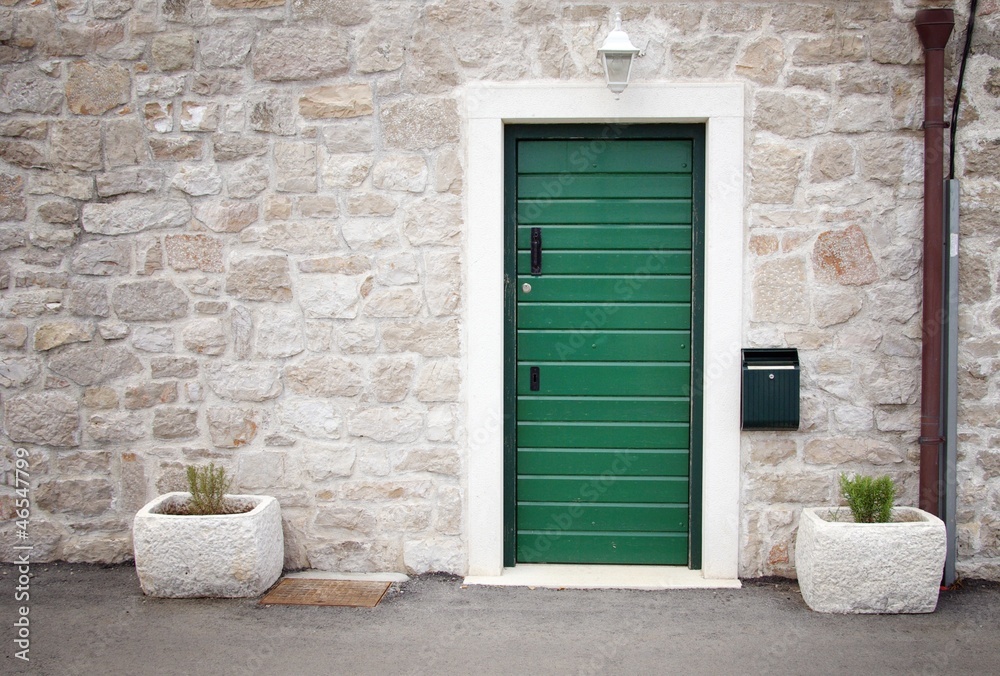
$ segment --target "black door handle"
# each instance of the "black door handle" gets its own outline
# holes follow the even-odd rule
[[[531,230],[531,252],[530,256],[531,274],[537,276],[542,274],[542,242],[541,229],[534,226]]]
[[[540,368],[536,366],[537,367],[530,367],[530,391],[540,391]]]

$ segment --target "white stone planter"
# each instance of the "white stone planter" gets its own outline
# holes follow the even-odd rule
[[[232,495],[227,498],[255,504],[253,511],[238,514],[195,516],[181,516],[157,513],[165,503],[186,501],[190,496],[187,492],[173,492],[160,496],[143,507],[135,516],[133,530],[135,565],[143,592],[149,596],[179,598],[202,597],[255,597],[268,589],[281,574],[284,555],[280,508],[276,499],[270,496]]]
[[[826,508],[804,508],[800,517],[795,552],[797,576],[804,600],[814,611],[834,613],[926,613],[935,611],[946,552],[946,529],[941,520],[925,511],[901,506],[892,512],[899,521],[881,524],[854,523],[847,508],[839,509],[840,522],[822,518],[837,511]]]

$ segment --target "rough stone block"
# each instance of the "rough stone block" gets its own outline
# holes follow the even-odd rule
[[[317,356],[308,358],[285,367],[285,380],[292,391],[301,394],[319,397],[355,396],[362,391],[364,382],[362,368],[353,360],[330,356]]]
[[[59,447],[74,447],[80,445],[80,429],[79,404],[75,399],[59,392],[44,392],[27,394],[7,399],[4,406],[5,433],[13,441]]]
[[[273,255],[254,256],[250,255],[230,260],[230,271],[226,279],[226,293],[243,300],[281,302],[289,301],[292,297],[288,260],[285,256]]]
[[[302,312],[296,309],[284,308],[263,308],[259,311],[256,326],[256,332],[255,351],[258,356],[265,359],[279,359],[293,356],[302,352],[305,348],[304,334],[302,326]]]
[[[335,403],[325,399],[316,399],[297,396],[290,396],[283,399],[278,406],[278,417],[287,430],[314,439],[334,440],[341,438],[343,419],[339,408]]]
[[[83,206],[82,224],[85,231],[104,235],[116,235],[129,234],[155,228],[179,227],[187,224],[191,218],[191,209],[186,201],[170,198],[152,201],[140,197],[128,196],[114,202],[104,203],[88,203]]]
[[[126,103],[130,100],[131,80],[128,70],[116,63],[104,66],[84,61],[70,63],[68,77],[66,83],[66,97],[69,108],[73,113],[83,115],[100,115]]]
[[[216,238],[203,235],[170,235],[164,238],[164,248],[169,266],[177,271],[198,270],[205,272],[224,272],[224,267],[222,254],[223,248],[221,240]]]
[[[91,478],[87,479],[65,479],[43,480],[36,487],[33,493],[33,497],[38,507],[49,512],[70,514],[75,516],[94,517],[106,512],[111,507],[112,491],[110,481],[100,478]]]
[[[220,448],[235,448],[249,445],[254,439],[262,423],[260,412],[254,409],[234,407],[209,407],[206,414],[210,436],[213,446]]]
[[[155,411],[152,429],[154,438],[158,439],[173,440],[191,439],[198,436],[199,432],[198,423],[198,409],[186,408],[159,408]]]
[[[81,386],[92,386],[140,372],[142,367],[138,359],[122,345],[105,345],[67,347],[49,360],[49,369]]]
[[[279,369],[275,366],[267,364],[230,364],[212,363],[206,367],[207,385],[217,396],[230,400],[261,402],[277,397],[282,391]]]
[[[305,89],[299,100],[299,112],[302,117],[309,119],[347,118],[367,116],[373,113],[373,96],[371,85],[365,84],[351,84],[347,85],[334,85],[310,88]]]
[[[42,323],[35,329],[33,348],[38,351],[46,351],[66,344],[92,341],[96,329],[93,324],[88,322],[66,321]]]
[[[162,321],[181,318],[188,314],[189,300],[186,294],[179,288],[167,280],[151,280],[121,283],[112,293],[112,305],[119,318],[125,321]]]
[[[814,247],[812,258],[817,277],[824,281],[835,282],[845,285],[858,286],[866,285],[878,280],[878,270],[864,234],[857,225],[852,225],[840,232],[828,231],[820,234]]]
[[[349,42],[345,33],[323,28],[298,27],[294,28],[276,28],[258,37],[253,59],[254,77],[258,80],[284,81],[293,80],[311,80],[335,76],[346,72],[348,68],[348,52]]]
[[[455,101],[450,99],[404,99],[381,106],[380,118],[387,147],[409,150],[418,150],[438,147],[442,144],[459,141],[460,122]]]

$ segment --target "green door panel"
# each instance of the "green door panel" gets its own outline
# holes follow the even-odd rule
[[[686,363],[639,363],[613,364],[601,362],[597,363],[525,363],[518,366],[518,394],[589,396],[683,396],[689,394],[690,378],[690,365]],[[539,369],[539,390],[531,390],[530,370],[533,366]]]
[[[592,174],[588,175],[556,174],[523,175],[518,178],[518,198],[549,200],[580,198],[586,199],[601,198],[691,199],[692,195],[690,174]]]
[[[574,332],[586,335],[605,329],[648,329],[681,330],[690,328],[691,308],[689,304],[598,304],[521,303],[518,310],[518,329],[568,329],[566,336],[568,341]]]
[[[519,532],[517,543],[517,560],[523,562],[602,564],[684,565],[688,563],[688,538],[686,533],[618,533],[614,534],[527,530]]]
[[[527,225],[558,224],[585,224],[596,223],[619,224],[640,223],[689,224],[691,220],[691,199],[637,199],[625,200],[621,199],[589,200],[578,199],[564,200],[542,200],[519,200],[517,208],[519,223]]]
[[[574,140],[542,140],[520,141],[517,151],[517,167],[519,174],[536,174],[540,173],[557,174],[620,173],[632,174],[655,173],[691,173],[692,155],[692,143],[687,140],[666,141],[658,140]]]
[[[691,225],[621,225],[600,224],[596,225],[544,225],[543,245],[546,249],[557,250],[590,249],[605,250],[626,249],[649,251],[657,251],[674,249],[683,251],[690,250],[692,231]],[[517,230],[517,248],[526,251],[530,249],[530,237],[532,226],[519,226]]]
[[[691,294],[691,283],[689,275],[654,276],[648,275],[618,276],[566,275],[554,277],[522,275],[518,279],[518,299],[531,302],[560,301],[611,303],[624,302],[688,302]],[[529,289],[525,290],[525,284],[529,284]]]
[[[523,361],[624,361],[633,362],[662,361],[690,361],[690,331],[678,330],[646,331],[642,330],[624,331],[603,330],[599,331],[567,333],[560,330],[522,330],[517,332],[517,357]]]
[[[520,448],[547,447],[578,448],[597,447],[609,449],[687,449],[690,429],[686,423],[622,423],[554,422],[518,422],[517,432]]]
[[[517,400],[519,421],[542,421],[643,422],[689,422],[689,401],[687,397],[639,397],[519,396]]]
[[[675,477],[579,476],[519,475],[517,483],[519,501],[534,502],[547,501],[597,503],[619,502],[638,503],[686,503],[688,499],[688,477]]]
[[[514,496],[508,511],[509,556],[523,562],[686,565],[691,559],[693,443],[697,421],[692,408],[692,377],[698,327],[693,320],[697,276],[695,237],[700,230],[695,143],[691,138],[534,138],[537,128],[508,145],[506,220],[508,268],[508,404],[517,414],[505,424],[505,435],[513,439],[513,459],[506,490]],[[541,232],[541,273],[532,275],[532,230]]]
[[[586,251],[554,250],[544,244],[545,240],[543,227],[543,254],[542,258],[543,276],[554,275],[616,275],[639,276],[666,275],[689,275],[691,271],[691,253],[670,250],[654,251]],[[518,254],[519,271],[530,272],[530,252],[525,251]]]
[[[518,468],[520,475],[530,475],[534,474],[553,475],[561,474],[570,475],[645,476],[688,476],[689,456],[687,449],[673,450],[646,450],[624,449],[618,450],[583,448],[576,449],[546,448],[526,448],[521,450]]]
[[[523,503],[519,508],[522,527],[527,530],[598,531],[647,532],[668,532],[685,534],[688,526],[688,510],[686,505],[600,504],[558,503]]]

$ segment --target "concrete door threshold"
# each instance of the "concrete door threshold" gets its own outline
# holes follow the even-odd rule
[[[410,579],[407,575],[400,573],[345,573],[328,571],[310,570],[306,570],[287,574],[283,577],[290,578],[313,579],[346,580],[370,581],[385,582],[404,582]]]
[[[740,579],[709,579],[704,577],[701,571],[677,566],[588,565],[546,564],[521,564],[511,568],[504,568],[502,574],[497,576],[467,576],[463,582],[472,585],[521,586],[552,588],[607,589],[636,589],[647,590],[737,588],[741,587]]]

